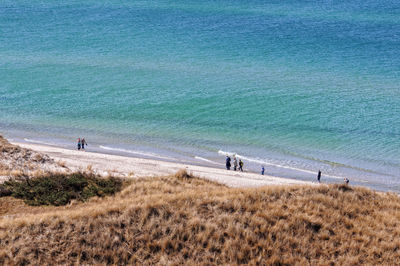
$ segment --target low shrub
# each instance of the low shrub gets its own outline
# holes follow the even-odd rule
[[[9,196],[13,193],[7,188],[2,186],[1,186],[0,187],[0,197]]]
[[[345,184],[337,184],[333,186],[335,187],[339,190],[345,192],[349,191],[353,191],[353,190],[349,185]]]
[[[91,197],[96,196],[101,197],[107,195],[112,195],[121,190],[122,186],[122,180],[114,177],[104,178],[91,174],[76,172],[78,173],[66,174],[57,174],[49,175],[23,180],[14,180],[6,181],[4,184],[0,185],[0,190],[8,193],[0,193],[0,196],[12,196],[16,198],[22,199],[28,204],[33,206],[46,205],[53,205],[57,206],[69,204],[73,198],[80,201],[85,201]]]
[[[175,177],[179,179],[190,179],[194,177],[185,170],[187,169],[182,169],[180,170],[179,171],[175,173]]]

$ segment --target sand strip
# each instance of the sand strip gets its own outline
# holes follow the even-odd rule
[[[228,171],[224,169],[178,163],[139,158],[90,152],[85,152],[38,144],[16,143],[12,143],[22,147],[46,154],[56,161],[65,164],[70,170],[84,170],[90,167],[96,172],[103,175],[112,174],[123,176],[143,177],[156,176],[163,176],[176,173],[179,169],[185,169],[190,172],[199,177],[211,180],[233,187],[256,187],[268,185],[308,184],[312,183],[297,180],[243,172]]]

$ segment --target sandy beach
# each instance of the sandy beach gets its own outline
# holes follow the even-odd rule
[[[164,176],[176,173],[179,169],[185,169],[190,172],[199,177],[218,182],[231,187],[256,187],[268,185],[310,184],[310,182],[301,181],[292,179],[282,178],[246,172],[228,171],[224,169],[186,164],[139,158],[90,152],[85,152],[44,145],[13,142],[13,144],[45,154],[52,158],[61,165],[64,165],[73,171],[91,169],[97,173],[104,175],[112,174],[124,177],[138,178],[139,177]]]

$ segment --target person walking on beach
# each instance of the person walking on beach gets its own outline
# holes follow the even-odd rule
[[[228,156],[226,156],[226,169],[229,170],[230,170],[231,164],[231,158]]]
[[[87,141],[86,143],[85,138],[82,138],[81,142],[82,150],[86,149],[85,148],[85,145],[87,145]]]
[[[236,156],[234,156],[233,164],[234,166],[234,171],[238,170],[237,169],[238,164]]]
[[[241,159],[239,159],[239,170],[243,172],[243,165],[244,165]]]
[[[264,166],[262,166],[261,171],[261,175],[264,175],[265,170]]]
[[[78,138],[77,149],[80,150],[81,148],[81,140],[82,139]]]
[[[346,178],[344,178],[344,182],[346,186],[347,185],[349,184],[349,180],[346,176]]]
[[[317,181],[320,183],[321,176],[321,172],[319,169],[317,177]]]

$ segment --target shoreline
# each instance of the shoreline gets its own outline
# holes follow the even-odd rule
[[[208,166],[203,166],[186,163],[171,162],[160,160],[110,154],[86,151],[80,151],[41,144],[35,144],[11,141],[11,143],[22,147],[46,154],[60,164],[65,164],[70,170],[82,170],[91,169],[102,175],[113,174],[128,178],[151,177],[174,174],[179,170],[184,169],[196,176],[232,187],[259,187],[269,185],[287,185],[314,184],[311,182],[265,175],[249,172],[241,172]]]
[[[395,175],[380,174],[375,171],[369,171],[369,168],[363,168],[360,166],[348,165],[326,161],[321,161],[313,166],[308,167],[306,162],[304,166],[302,160],[298,161],[290,156],[277,157],[266,155],[260,155],[260,150],[250,151],[243,148],[217,147],[213,150],[209,150],[195,149],[177,144],[170,149],[166,146],[158,146],[158,142],[147,144],[133,144],[122,141],[116,142],[99,137],[91,138],[89,150],[94,153],[117,155],[124,157],[140,158],[158,161],[163,161],[172,162],[184,165],[189,165],[202,166],[221,169],[225,169],[225,154],[235,154],[245,162],[245,170],[260,175],[260,169],[261,165],[265,166],[267,175],[275,178],[279,178],[315,183],[318,171],[322,170],[322,182],[326,184],[342,183],[344,178],[349,178],[351,185],[367,187],[377,191],[400,193],[400,183]],[[11,142],[22,145],[35,144],[53,147],[63,148],[69,150],[76,150],[75,139],[61,135],[48,135],[8,129],[1,133]]]

